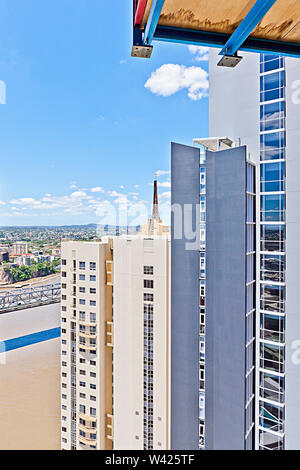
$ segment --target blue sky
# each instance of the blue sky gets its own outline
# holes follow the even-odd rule
[[[157,171],[168,172],[170,165],[170,141],[175,141],[190,144],[193,138],[208,135],[208,63],[205,51],[172,44],[155,43],[152,60],[131,58],[131,0],[116,0],[110,3],[99,0],[0,0],[0,80],[6,84],[6,105],[0,105],[0,225],[54,225],[98,223],[97,207],[103,203],[116,202],[125,195],[131,204],[152,200],[151,182]],[[168,204],[170,190],[169,174],[165,173],[159,177],[161,202]]]

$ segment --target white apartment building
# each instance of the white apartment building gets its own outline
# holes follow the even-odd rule
[[[169,449],[169,328],[170,318],[169,237],[142,236],[125,236],[106,239],[101,242],[66,242],[62,244],[62,343],[61,347],[62,449],[68,450],[115,449]]]
[[[170,354],[169,350],[170,308],[170,241],[168,236],[155,237],[139,236],[116,237],[113,242],[114,250],[114,412],[114,448],[122,450],[130,449],[141,450],[164,450],[170,448],[169,434],[170,420],[169,408],[170,404]]]
[[[113,356],[112,343],[112,286],[111,277],[112,251],[112,244],[109,240],[102,242],[66,242],[62,244],[62,290],[61,313],[62,329],[61,342],[61,400],[62,450],[72,450],[111,449],[113,436],[112,397],[112,360]]]
[[[22,242],[17,242],[13,244],[13,253],[21,255],[29,253],[28,252],[28,243]]]

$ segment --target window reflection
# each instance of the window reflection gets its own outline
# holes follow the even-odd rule
[[[261,226],[261,251],[280,252],[285,252],[285,225],[270,225],[266,224]]]

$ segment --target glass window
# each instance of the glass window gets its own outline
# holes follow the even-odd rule
[[[284,373],[284,346],[271,345],[262,343],[261,345],[260,364],[262,368],[277,372],[278,373]]]
[[[85,275],[84,274],[80,274],[79,276],[79,280],[84,281],[85,281]]]
[[[144,274],[147,275],[153,275],[154,273],[154,267],[152,266],[144,266]]]
[[[85,262],[80,261],[79,264],[79,269],[85,269]]]
[[[261,164],[261,192],[285,191],[285,162],[274,162],[270,163]]]
[[[275,432],[282,432],[284,431],[283,427],[284,411],[283,407],[274,405],[260,401],[260,425],[271,430]]]
[[[284,402],[284,381],[283,377],[278,376],[265,372],[260,372],[260,380],[261,396],[264,398],[282,403]]]
[[[90,315],[90,320],[92,323],[96,322],[96,313],[91,312]]]
[[[285,252],[285,225],[271,225],[267,224],[265,225],[261,225],[261,251],[280,252]]]
[[[285,282],[285,256],[281,255],[263,254],[261,257],[260,268],[261,276],[261,280],[266,281]]]
[[[273,194],[275,195],[265,195],[261,196],[261,221],[266,222],[281,222],[285,221],[285,195]]]
[[[285,286],[278,285],[272,284],[261,284],[261,309],[267,311],[279,312],[281,313],[285,311]]]
[[[147,279],[145,280],[144,281],[144,288],[148,288],[151,289],[149,288],[153,289],[154,287],[154,281],[152,280]]]
[[[276,72],[262,76],[261,76],[260,80],[261,98],[260,97],[261,102],[269,101],[284,98],[285,96],[284,90],[285,84],[285,74],[284,70],[279,72]]]
[[[266,340],[275,342],[284,343],[285,319],[283,317],[276,315],[261,313],[261,338]]]
[[[265,104],[260,107],[261,121],[260,128],[261,132],[280,129],[285,127],[285,101],[280,101],[278,102],[272,102],[268,104]]]
[[[285,138],[285,134],[284,130],[279,132],[274,132],[260,135],[261,146],[261,150],[264,151],[268,151],[285,147],[286,143]]]
[[[270,72],[268,71],[279,69],[284,67],[284,59],[283,57],[269,56],[271,55],[267,56],[266,55],[267,59],[266,61],[262,61],[260,65],[260,71],[261,73]]]
[[[260,449],[263,450],[284,450],[284,443],[283,438],[280,437],[280,436],[269,433],[270,432],[260,430],[260,437],[259,435],[260,443]]]

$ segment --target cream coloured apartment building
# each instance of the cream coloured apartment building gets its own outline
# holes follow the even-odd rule
[[[113,356],[112,339],[112,282],[109,274],[112,263],[112,243],[108,241],[103,243],[73,242],[62,243],[62,283],[61,322],[62,331],[61,340],[61,415],[62,449],[71,450],[111,449],[113,444],[112,389],[112,360]]]
[[[169,449],[169,374],[170,279],[169,236],[138,235],[113,237],[97,242],[66,242],[62,244],[62,307],[61,383],[62,449],[70,450],[113,449]]]

